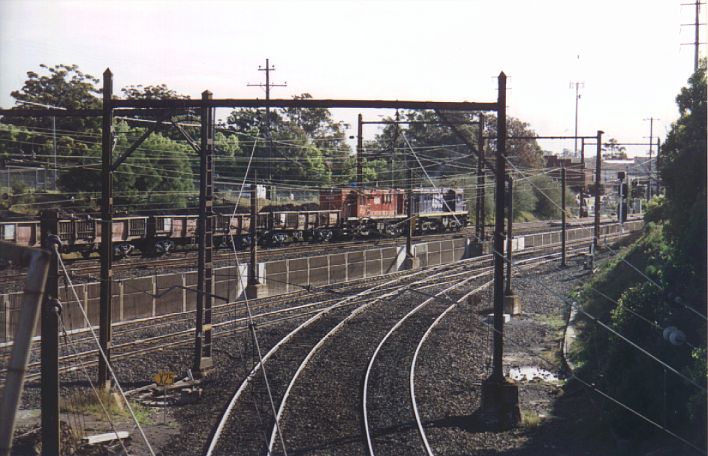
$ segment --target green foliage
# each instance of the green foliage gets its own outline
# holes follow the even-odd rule
[[[659,169],[666,191],[665,216],[668,222],[666,226],[668,236],[676,246],[683,260],[691,264],[698,276],[705,276],[706,255],[706,125],[706,62],[704,58],[698,70],[689,80],[689,86],[682,88],[676,99],[680,116],[673,124],[662,147]]]
[[[232,111],[227,120],[228,129],[240,135],[250,144],[243,147],[249,151],[243,151],[244,159],[236,160],[242,164],[237,173],[243,176],[247,160],[256,138],[253,167],[263,179],[272,174],[274,183],[281,183],[308,186],[330,185],[333,181],[342,182],[355,180],[356,168],[351,156],[351,150],[345,139],[345,124],[334,120],[329,109],[309,109],[289,108],[282,110],[272,110],[267,124],[264,112],[253,109],[240,109]],[[302,94],[294,99],[304,99],[311,98],[310,94]]]
[[[666,218],[664,209],[665,199],[664,195],[659,195],[653,197],[649,202],[648,200],[645,210],[644,219],[646,223],[658,223]]]
[[[672,296],[680,295],[689,303],[701,298],[691,293],[693,283],[686,281],[686,266],[679,262],[661,227],[652,225],[642,238],[607,264],[579,293],[578,300],[583,309],[634,343],[693,378],[696,383],[704,384],[705,369],[700,375],[701,355],[687,345],[673,346],[662,338],[662,328],[674,326],[682,330],[694,346],[705,347],[705,322],[675,302]],[[670,429],[686,427],[696,431],[705,425],[705,396],[698,390],[670,372],[665,375],[661,365],[589,319],[580,316],[579,348],[573,355],[579,367],[576,373],[582,379],[595,383],[598,388],[656,422],[663,423],[665,419]],[[611,419],[617,431],[624,436],[639,437],[651,427],[620,407],[611,407]],[[657,284],[651,283],[631,267],[628,262]],[[666,393],[668,408],[665,414],[662,397]]]
[[[513,189],[512,198],[513,196],[513,213],[514,219],[518,219],[522,213],[532,213],[535,209],[538,202],[538,197],[530,183],[526,180],[521,180],[517,181],[514,181],[512,189]]]
[[[418,174],[423,177],[417,160],[411,156],[409,143],[430,177],[452,176],[470,172],[476,168],[477,158],[451,129],[444,124],[433,110],[402,111],[399,118],[413,123],[396,125],[394,118],[388,117],[383,120],[389,122],[376,137],[374,147],[369,148],[369,155],[394,163],[394,181],[403,182],[407,178],[405,162],[406,156]],[[525,168],[542,168],[544,163],[542,150],[534,140],[509,139],[507,143],[507,155],[514,166]],[[446,113],[446,117],[451,121],[470,143],[476,144],[478,135],[478,117],[470,113]],[[534,136],[535,132],[529,128],[529,124],[512,117],[507,117],[508,136]],[[492,137],[496,136],[496,117],[492,115],[485,115],[485,136]],[[486,156],[491,156],[495,146],[495,140],[488,140]]]
[[[101,102],[99,97],[100,91],[97,87],[99,80],[91,75],[82,72],[77,65],[56,65],[52,67],[43,64],[39,66],[49,74],[42,74],[32,71],[27,71],[27,79],[22,88],[11,92],[11,96],[19,102],[24,101],[69,109],[92,108],[100,108]],[[100,128],[100,118],[82,117],[56,117],[56,128],[60,130],[70,130],[79,131]],[[51,118],[35,118],[5,118],[2,122],[30,127],[51,128]],[[12,109],[30,109],[39,107],[18,103],[17,107]]]

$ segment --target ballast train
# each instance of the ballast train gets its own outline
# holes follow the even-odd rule
[[[321,242],[339,239],[364,238],[372,236],[397,236],[403,234],[407,218],[406,191],[397,189],[343,187],[319,191],[319,210],[299,210],[289,211],[264,209],[257,215],[256,226],[259,242],[264,245],[282,245],[286,243],[304,241]],[[196,243],[198,215],[182,215],[151,214],[113,217],[112,236],[115,256],[124,256],[136,249],[148,256],[168,253],[177,247]],[[463,191],[459,188],[419,188],[413,190],[411,200],[415,234],[460,230],[469,223]],[[101,230],[100,219],[84,216],[60,217],[58,234],[62,241],[64,253],[78,252],[87,257],[92,253],[100,250]],[[249,233],[251,222],[250,214],[235,214],[217,213],[213,218],[213,238],[215,247],[230,247],[232,242],[238,248],[245,248],[252,242]],[[38,246],[40,242],[40,221],[34,220],[0,221],[0,239],[26,246]]]

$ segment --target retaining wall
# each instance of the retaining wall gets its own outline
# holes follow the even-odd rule
[[[264,296],[293,292],[309,286],[323,286],[391,273],[401,269],[405,256],[405,246],[376,248],[358,252],[348,252],[259,263],[259,270]],[[196,305],[196,285],[197,275],[196,271],[115,280],[113,288],[113,319],[115,323],[194,310]],[[413,252],[421,267],[426,267],[449,263],[490,251],[491,245],[477,246],[468,239],[455,239],[421,243],[413,245]],[[247,282],[247,265],[241,265],[240,270],[235,266],[215,268],[214,286],[215,304],[243,299],[244,286]],[[0,343],[12,341],[19,313],[22,292],[0,294]],[[67,331],[88,327],[70,288],[61,285],[59,289],[59,297],[63,304],[62,314]],[[100,286],[98,282],[75,285],[75,289],[92,325],[98,325],[99,313]],[[560,242],[560,231],[516,236],[512,241],[512,251]],[[593,229],[583,228],[567,229],[567,240],[571,241],[591,237]],[[619,225],[602,225],[600,237],[620,232]],[[644,222],[634,221],[623,224],[626,232],[642,229]],[[37,325],[36,334],[40,333]]]

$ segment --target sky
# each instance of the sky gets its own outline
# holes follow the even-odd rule
[[[0,107],[7,108],[14,104],[9,92],[21,88],[29,70],[39,71],[39,64],[78,64],[81,70],[98,77],[108,66],[113,71],[115,92],[128,85],[165,84],[172,89],[197,99],[206,88],[217,98],[264,98],[263,90],[246,84],[265,82],[259,69],[268,57],[276,69],[270,81],[288,86],[272,88],[272,98],[286,98],[306,92],[317,98],[423,100],[496,102],[496,77],[502,70],[508,75],[507,114],[525,121],[540,135],[574,135],[575,93],[570,82],[581,82],[577,134],[590,136],[603,129],[605,137],[628,143],[648,142],[650,117],[655,117],[654,134],[663,137],[678,114],[674,99],[692,72],[694,47],[680,44],[694,41],[694,28],[680,26],[694,21],[695,7],[680,5],[690,0],[502,1],[342,1],[178,1],[123,0],[63,1],[0,0]],[[334,110],[335,117],[353,125],[350,135],[355,135],[357,110]],[[573,141],[542,141],[542,148],[554,152],[573,148]],[[363,120],[378,120],[392,111],[365,110]],[[629,146],[630,155],[646,155],[646,147]],[[374,126],[366,126],[364,135],[370,139],[377,132]],[[706,27],[701,27],[701,41],[705,41]],[[704,7],[701,22],[707,22]]]

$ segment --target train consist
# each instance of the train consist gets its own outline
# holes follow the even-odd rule
[[[265,209],[257,215],[256,226],[259,242],[264,245],[280,245],[290,242],[323,242],[335,239],[377,236],[397,236],[403,234],[407,217],[406,191],[396,189],[343,187],[323,190],[319,194],[319,210],[286,211]],[[146,215],[113,217],[112,237],[115,256],[124,256],[136,249],[148,256],[168,253],[177,247],[196,243],[198,216],[193,214],[183,215]],[[420,188],[412,191],[411,201],[415,232],[419,234],[460,230],[469,223],[462,188]],[[59,236],[62,240],[64,253],[78,252],[87,257],[93,252],[99,251],[101,236],[101,220],[86,216],[61,217],[59,221]],[[216,213],[213,219],[213,238],[215,247],[229,247],[233,244],[239,249],[250,245],[251,218],[249,214],[234,214]],[[39,220],[0,221],[0,239],[27,246],[38,246],[40,242]]]

